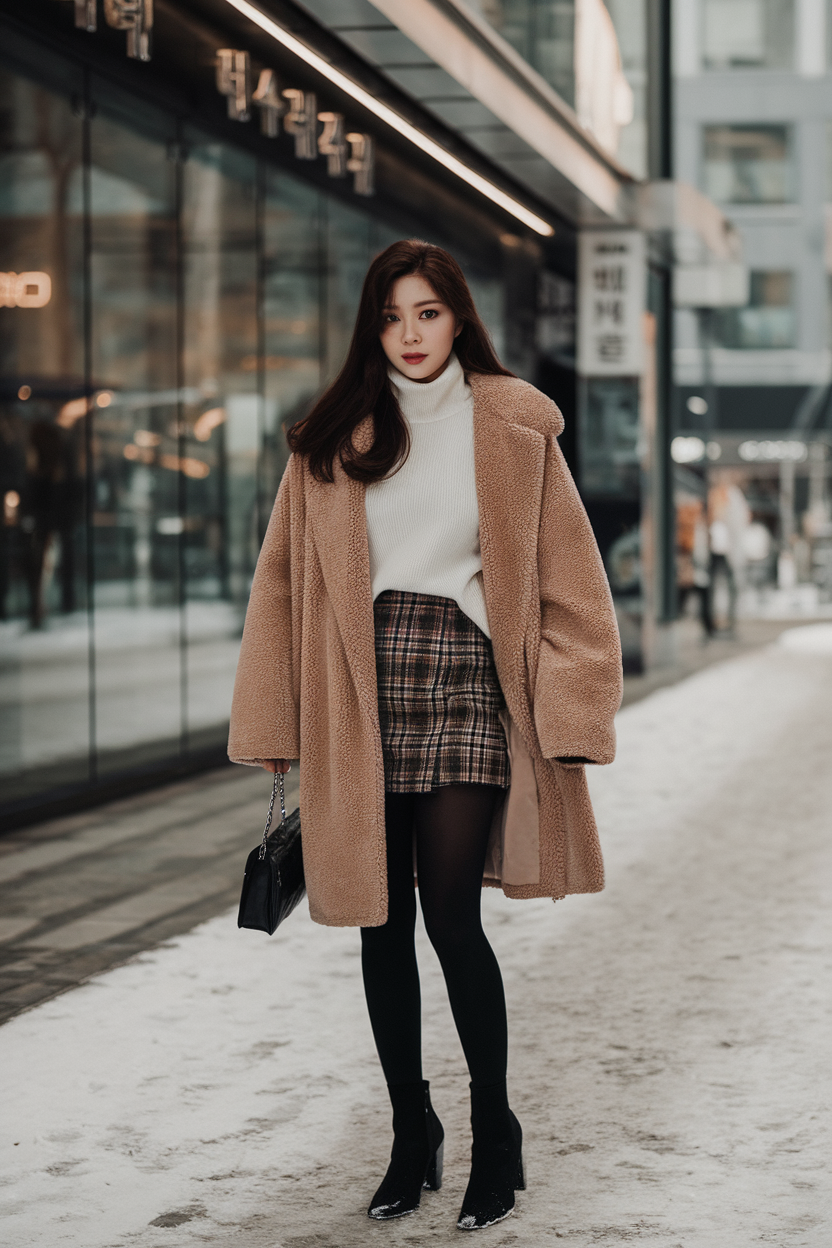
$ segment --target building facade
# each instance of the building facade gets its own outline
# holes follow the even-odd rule
[[[750,285],[748,305],[719,312],[707,332],[694,313],[680,313],[677,334],[677,380],[686,388],[701,386],[706,367],[702,354],[709,345],[714,381],[719,390],[714,427],[788,428],[808,388],[829,383],[828,279],[825,258],[825,225],[830,183],[828,134],[832,107],[832,69],[828,52],[826,4],[817,0],[686,0],[677,7],[676,157],[678,176],[695,184],[722,206],[742,235]]]
[[[577,242],[581,228],[631,225],[634,181],[643,171],[643,62],[619,58],[614,26],[603,3],[514,5],[343,0],[271,1],[257,7],[243,1],[8,0],[0,34],[0,469],[4,512],[0,538],[0,813],[7,825],[222,759],[239,636],[259,545],[287,456],[285,432],[337,371],[347,345],[364,273],[373,255],[400,236],[426,237],[458,255],[503,361],[558,400],[568,421],[563,447],[579,473],[575,337]],[[591,47],[601,49],[616,97],[593,97]],[[612,7],[643,16],[637,0]],[[616,144],[628,155],[631,171],[615,158]]]
[[[741,235],[749,279],[744,305],[677,311],[675,364],[678,427],[707,444],[713,476],[730,478],[744,489],[757,522],[771,531],[770,553],[757,569],[758,580],[779,576],[782,589],[797,579],[831,593],[826,468],[832,432],[830,329],[830,202],[832,198],[832,59],[832,10],[825,0],[679,0],[675,9],[676,135],[677,173],[716,201]]]

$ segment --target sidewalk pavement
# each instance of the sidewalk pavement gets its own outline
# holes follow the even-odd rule
[[[271,782],[260,770],[231,766],[153,791],[0,837],[0,1023],[29,1008],[227,909],[238,895],[242,865],[261,828]],[[720,637],[704,643],[697,621],[679,621],[677,659],[671,667],[625,679],[625,706],[699,669],[772,641],[787,625],[768,621],[742,621],[735,637]],[[287,798],[297,803],[297,770],[287,777]]]
[[[751,618],[739,619],[733,631],[706,637],[699,621],[689,615],[675,621],[673,661],[639,675],[625,675],[623,705],[627,706],[660,689],[675,684],[698,671],[772,643],[783,633],[795,625],[795,621]]]
[[[832,961],[832,643],[773,646],[707,670],[624,709],[619,719],[620,749],[616,764],[590,773],[608,868],[608,888],[598,896],[518,903],[486,891],[486,924],[504,970],[510,1011],[512,1100],[525,1129],[529,1184],[513,1217],[483,1235],[490,1247],[646,1243],[662,1248],[729,1248],[760,1243],[783,1248],[826,1248],[830,1241],[830,965]],[[426,1069],[447,1134],[445,1186],[413,1218],[373,1225],[364,1213],[389,1149],[389,1114],[362,1001],[357,931],[316,927],[298,910],[273,938],[237,930],[229,911],[14,1019],[0,1030],[0,1068],[3,1072],[3,1241],[19,1248],[151,1248],[235,1244],[245,1248],[378,1248],[459,1243],[455,1220],[467,1175],[466,1074],[435,961],[421,933]],[[206,802],[205,827],[239,814],[259,776],[211,791],[242,796],[226,813]],[[179,852],[193,854],[197,827]]]
[[[0,1022],[168,939],[225,910],[238,898],[246,855],[262,833],[272,781],[264,770],[230,765],[165,787],[0,837]],[[288,809],[297,805],[297,768],[287,775],[286,796]]]

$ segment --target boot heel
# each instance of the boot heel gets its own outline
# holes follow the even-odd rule
[[[515,1177],[514,1188],[517,1190],[526,1191],[526,1174],[524,1158],[522,1150],[518,1162],[517,1173]]]
[[[428,1166],[423,1186],[424,1190],[437,1191],[441,1189],[443,1172],[444,1140],[438,1146]]]

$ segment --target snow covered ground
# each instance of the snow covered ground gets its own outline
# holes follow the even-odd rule
[[[526,1132],[529,1185],[513,1218],[482,1234],[489,1245],[618,1245],[635,1240],[668,1248],[827,1248],[832,1241],[830,1158],[832,898],[832,655],[816,639],[802,647],[793,641],[705,671],[622,712],[617,763],[591,775],[607,860],[609,887],[599,896],[518,904],[486,892],[486,923],[503,965],[510,999],[512,1100]],[[181,938],[13,1020],[0,1030],[2,1094],[2,1242],[14,1248],[156,1248],[228,1243],[247,1248],[343,1248],[457,1243],[456,1216],[467,1176],[466,1077],[435,961],[423,941],[427,1075],[447,1131],[445,1187],[424,1197],[421,1213],[391,1224],[370,1224],[364,1212],[389,1150],[389,1114],[363,1005],[356,930],[319,928],[298,911],[273,938],[235,929],[233,914],[223,914]]]

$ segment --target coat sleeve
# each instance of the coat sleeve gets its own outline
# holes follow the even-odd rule
[[[303,566],[304,507],[302,465],[295,455],[291,457],[284,473],[256,567],[245,622],[232,703],[228,751],[231,761],[253,765],[272,759],[298,759],[300,751],[299,722],[300,646]]]
[[[614,716],[620,704],[623,685],[619,634],[608,582],[591,526],[555,436],[548,436],[538,550],[538,567],[541,607],[541,642],[534,691],[534,716],[539,741],[544,758],[609,763],[615,755]]]

